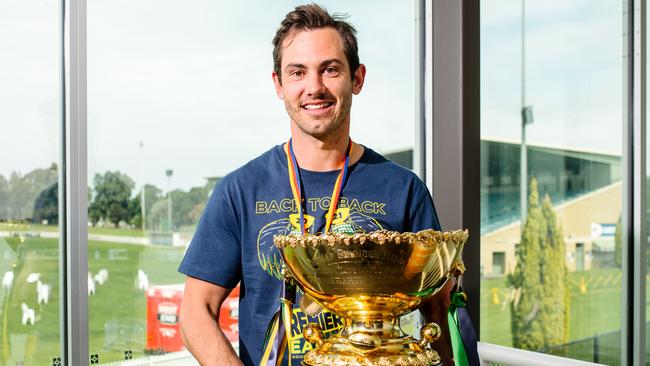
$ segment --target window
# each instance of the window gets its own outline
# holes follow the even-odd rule
[[[622,308],[624,267],[623,214],[631,203],[624,201],[624,112],[628,106],[625,51],[627,23],[633,18],[626,2],[483,0],[481,4],[481,132],[480,153],[481,229],[481,282],[481,341],[615,365],[632,345],[621,345]],[[88,135],[80,136],[89,151],[72,158],[88,164],[89,208],[88,257],[79,259],[88,264],[90,360],[102,363],[143,357],[179,349],[170,342],[149,346],[149,314],[161,321],[152,333],[172,335],[176,296],[183,278],[174,272],[210,189],[224,174],[288,137],[285,111],[274,98],[270,77],[270,39],[280,18],[295,5],[291,2],[194,2],[183,7],[165,0],[153,3],[88,1],[87,14],[81,16],[88,28]],[[60,285],[59,186],[61,148],[69,141],[61,134],[60,59],[61,6],[70,2],[48,0],[40,2],[6,2],[0,5],[0,27],[3,56],[0,62],[0,151],[6,158],[0,164],[0,272],[4,286],[0,293],[0,363],[34,365],[57,363],[61,354]],[[414,141],[426,140],[413,128],[419,116],[414,44],[419,32],[413,28],[416,2],[348,3],[332,0],[324,3],[329,10],[349,12],[359,32],[362,59],[370,70],[364,91],[355,101],[352,136],[408,167],[413,165]],[[547,323],[562,331],[541,342],[537,330],[527,340],[516,339],[512,330],[517,308],[525,307],[525,290],[517,269],[531,251],[547,254],[533,263],[539,283],[565,283],[550,296],[568,310],[568,317],[549,319]],[[522,212],[526,220],[558,231],[547,236],[556,252],[533,251],[522,236]],[[547,195],[550,203],[531,213],[533,191],[542,205]],[[533,319],[546,311],[540,302],[527,313]],[[236,301],[232,301],[231,319],[237,316]],[[188,358],[186,354],[171,352],[168,357]],[[525,146],[522,150],[522,125],[525,121]],[[537,294],[549,289],[538,285]]]
[[[0,274],[2,281],[0,297],[0,364],[48,365],[61,357],[60,343],[59,228],[58,214],[59,210],[58,194],[59,186],[60,127],[59,34],[60,30],[59,1],[3,2],[0,6],[0,33],[7,36],[0,37],[0,45],[3,55],[0,59],[0,159]]]
[[[151,3],[89,0],[88,6],[88,184],[90,188],[88,245],[90,353],[103,363],[164,353],[178,354],[182,349],[175,313],[184,280],[176,271],[213,186],[226,174],[275,145],[283,143],[289,138],[289,121],[282,102],[276,97],[272,82],[272,38],[280,21],[295,5],[291,2],[248,1],[244,2],[203,1],[184,4],[168,1]],[[416,109],[414,2],[391,1],[382,3],[326,1],[322,3],[330,12],[350,13],[349,21],[357,28],[361,61],[367,65],[368,75],[362,93],[355,97],[352,115],[352,136],[357,142],[370,147],[411,168],[415,137]],[[223,319],[228,329],[233,319]]]
[[[492,263],[492,274],[495,275],[503,275],[505,272],[505,252],[493,252]]]
[[[606,364],[620,361],[621,310],[621,260],[617,255],[616,228],[622,214],[622,152],[624,67],[621,56],[623,47],[622,3],[617,1],[593,2],[571,1],[559,3],[536,1],[503,1],[483,0],[481,6],[481,247],[486,270],[492,262],[492,273],[485,272],[481,281],[481,341]],[[487,276],[504,267],[505,277],[496,278]],[[518,253],[512,256],[498,257],[496,250]],[[497,259],[505,264],[495,268]]]

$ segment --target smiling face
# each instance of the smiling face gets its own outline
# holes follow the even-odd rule
[[[277,94],[282,99],[293,124],[297,129],[291,129],[323,141],[333,138],[338,138],[349,133],[350,113],[353,94],[357,94],[361,91],[365,75],[365,67],[361,64],[352,77],[345,53],[342,39],[334,28],[323,28],[312,30],[298,31],[285,38],[281,50],[281,75],[273,74]]]

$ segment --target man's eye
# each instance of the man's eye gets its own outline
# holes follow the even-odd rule
[[[325,67],[324,73],[328,75],[336,75],[338,73],[338,69],[335,67],[327,67],[326,69]]]
[[[304,72],[301,70],[294,70],[290,72],[289,75],[295,77],[300,77],[304,75]]]

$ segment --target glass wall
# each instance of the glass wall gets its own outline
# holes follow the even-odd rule
[[[645,113],[641,122],[645,125],[646,157],[646,176],[643,183],[645,186],[645,214],[644,231],[646,242],[646,278],[645,299],[646,303],[645,312],[645,341],[646,364],[650,363],[650,355],[648,354],[650,350],[650,320],[648,317],[650,313],[650,287],[648,284],[650,281],[650,257],[650,174],[650,151],[647,147],[647,142],[650,138],[650,130],[647,126],[647,107],[650,103],[650,97],[647,92],[646,86],[645,95]],[[650,64],[647,57],[647,52],[650,42],[646,33],[642,42],[646,53],[645,66],[646,74]],[[645,12],[646,22],[650,13],[647,6],[641,9]],[[647,75],[645,83],[647,86]]]
[[[276,96],[272,81],[272,38],[283,16],[301,2],[233,1],[197,1],[186,3],[175,1],[107,1],[88,0],[88,138],[89,232],[88,239],[90,358],[102,363],[165,353],[176,353],[182,350],[176,315],[184,280],[176,271],[214,184],[229,172],[274,146],[285,142],[289,136],[289,120],[282,102]],[[398,1],[382,2],[380,6],[372,2],[323,1],[323,5],[331,12],[346,12],[358,31],[361,62],[366,64],[368,72],[363,92],[355,98],[352,114],[352,138],[411,168],[415,124],[418,118],[415,114],[414,3]],[[229,339],[237,342],[236,300],[221,320]]]
[[[112,363],[166,353],[176,365],[189,358],[181,350],[176,314],[184,278],[175,272],[213,185],[228,172],[288,138],[288,120],[281,101],[276,99],[271,80],[271,39],[281,17],[299,2],[223,2],[197,1],[187,4],[168,1],[88,1],[88,164],[89,210],[88,236],[90,363]],[[547,2],[539,0],[482,0],[481,5],[481,341],[607,364],[620,363],[621,272],[622,153],[625,79],[623,53],[624,2],[618,0]],[[61,351],[58,194],[60,142],[60,1],[48,0],[37,2],[0,2],[0,35],[2,54],[0,61],[0,197],[0,364],[19,365],[58,364]],[[359,31],[360,56],[369,69],[363,93],[355,98],[351,137],[411,168],[414,141],[415,112],[414,4],[396,1],[347,3],[333,0],[322,2],[331,11],[347,12]],[[235,298],[221,321],[234,343],[237,337]]]
[[[616,0],[595,2],[583,1],[550,2],[538,0],[483,0],[481,8],[481,341],[611,365],[620,363],[621,293],[620,221],[622,209],[621,159],[624,108],[623,91],[625,85],[623,57],[623,2]]]
[[[61,359],[60,345],[59,264],[58,180],[60,125],[60,2],[52,0],[36,2],[9,1],[0,3],[0,47],[3,51],[0,60],[0,205],[0,274],[2,281],[0,292],[0,365],[48,365]]]

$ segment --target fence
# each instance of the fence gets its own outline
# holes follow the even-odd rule
[[[105,349],[118,350],[142,349],[144,345],[146,326],[143,321],[134,321],[126,322],[113,319],[109,321],[105,324],[105,330],[104,345]]]
[[[595,335],[595,336],[573,341],[563,345],[552,347],[541,352],[564,357],[592,362],[602,364],[614,366],[620,365],[621,357],[621,330]],[[650,337],[646,337],[646,359],[650,361]],[[646,335],[650,334],[650,322],[646,322]]]
[[[180,352],[169,353],[164,355],[149,356],[135,359],[109,363],[102,363],[102,365],[109,366],[198,366],[199,364],[191,355],[188,351],[182,351]]]

